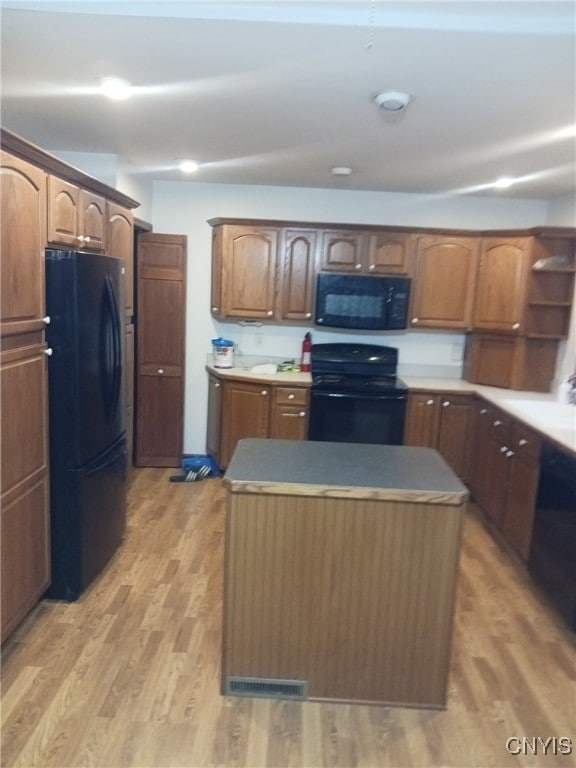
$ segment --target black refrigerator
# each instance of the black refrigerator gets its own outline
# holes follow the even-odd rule
[[[104,568],[121,543],[125,531],[127,459],[123,370],[123,348],[124,342],[122,261],[114,257],[77,251],[47,250],[45,254],[46,275],[47,341],[51,352],[48,365],[49,397],[51,544],[52,579],[44,597],[74,601]]]

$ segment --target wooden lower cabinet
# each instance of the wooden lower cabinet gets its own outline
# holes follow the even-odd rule
[[[470,449],[473,429],[474,399],[472,395],[430,392],[409,393],[407,417],[404,441],[406,445],[431,447],[437,450],[456,473],[464,482],[468,482],[470,469]]]
[[[3,349],[0,374],[2,411],[1,430],[2,445],[1,468],[2,491],[1,502],[1,623],[2,641],[11,633],[43,594],[50,582],[49,493],[47,424],[47,373],[42,334],[34,334],[38,342],[25,346]]]
[[[538,486],[541,439],[536,432],[497,408],[481,401],[477,406],[475,419],[473,465],[470,486],[474,498],[486,516],[523,561],[528,559]]]
[[[208,415],[206,446],[207,453],[215,459],[220,467],[224,468],[228,466],[239,440],[251,437],[303,440],[307,438],[309,408],[309,391],[308,387],[288,386],[266,383],[255,383],[242,380],[222,379],[210,373],[209,380]]]

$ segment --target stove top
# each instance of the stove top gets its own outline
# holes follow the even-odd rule
[[[312,345],[311,364],[313,390],[367,393],[405,393],[409,387],[397,376],[398,352],[396,348],[371,344],[334,343]]]

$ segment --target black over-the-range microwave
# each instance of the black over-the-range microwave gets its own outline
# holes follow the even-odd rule
[[[316,294],[315,323],[320,326],[352,329],[373,330],[399,330],[407,328],[411,279],[406,277],[368,276],[321,273],[317,277]]]

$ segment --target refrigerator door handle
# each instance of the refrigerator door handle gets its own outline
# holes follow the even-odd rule
[[[101,327],[101,377],[104,402],[109,418],[112,418],[118,408],[121,392],[122,367],[120,325],[118,306],[112,281],[108,274],[105,279],[104,294],[102,304]]]

